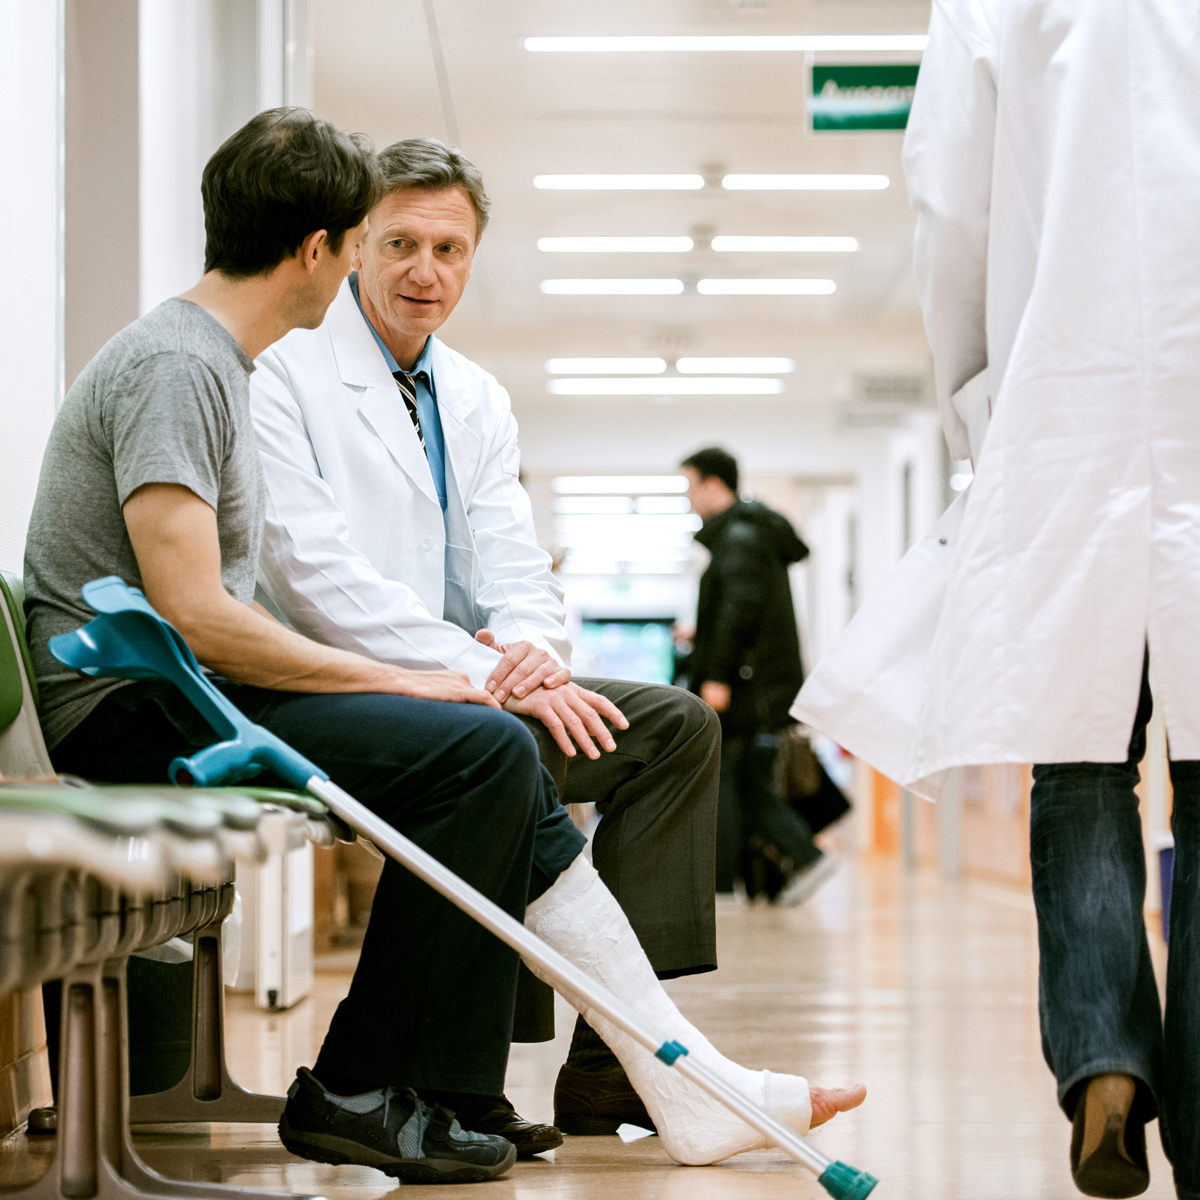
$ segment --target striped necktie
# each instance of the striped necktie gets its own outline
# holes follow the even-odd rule
[[[411,375],[403,371],[393,372],[399,390],[404,399],[410,417],[422,448],[428,459],[428,452],[417,409],[416,380],[426,381],[428,387],[425,372],[419,372]]]

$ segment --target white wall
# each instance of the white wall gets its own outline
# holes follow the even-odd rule
[[[3,231],[3,270],[0,274],[0,569],[20,572],[26,529],[40,466],[42,448],[52,423],[61,386],[61,313],[59,295],[59,123],[58,84],[60,77],[58,5],[55,0],[0,0],[0,160],[4,165],[4,182],[0,189],[0,227]]]
[[[305,103],[310,89],[305,67],[310,58],[304,0],[142,0],[139,9],[139,198],[140,312],[147,312],[163,300],[193,286],[203,272],[204,230],[200,184],[204,165],[220,144],[258,111],[286,103]]]

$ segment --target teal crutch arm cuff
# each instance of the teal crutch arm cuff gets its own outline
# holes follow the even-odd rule
[[[688,1054],[687,1048],[677,1041],[667,1041],[655,1053],[657,1057],[669,1066],[673,1065],[678,1058]]]
[[[818,1181],[835,1200],[865,1200],[878,1183],[877,1179],[866,1172],[860,1171],[842,1162],[834,1162],[819,1176]]]
[[[169,767],[172,782],[207,787],[236,782],[269,769],[293,787],[303,791],[311,778],[327,779],[328,775],[267,730],[251,722],[205,676],[182,636],[151,607],[143,594],[114,575],[84,584],[82,597],[99,615],[83,628],[49,639],[50,652],[68,667],[92,677],[144,680],[164,679],[178,686],[222,740],[187,758],[176,758]]]

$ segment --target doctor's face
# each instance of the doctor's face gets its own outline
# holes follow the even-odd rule
[[[475,211],[465,191],[457,187],[440,190],[406,188],[388,195],[371,211],[369,230],[359,249],[359,293],[373,323],[381,322],[387,328],[378,330],[392,349],[392,339],[418,353],[427,336],[437,330],[453,312],[468,282],[477,239]]]

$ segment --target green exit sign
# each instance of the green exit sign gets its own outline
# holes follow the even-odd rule
[[[814,65],[812,69],[810,111],[813,131],[838,131],[905,130],[920,68],[918,64],[872,64],[868,65]]]

